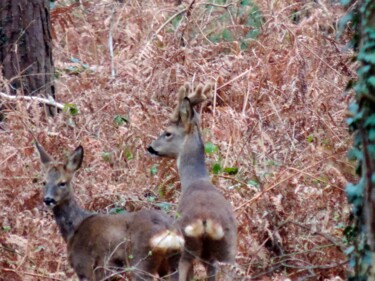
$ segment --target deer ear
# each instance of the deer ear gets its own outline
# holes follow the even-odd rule
[[[44,149],[38,142],[38,141],[35,140],[35,147],[36,147],[39,154],[41,163],[45,166],[49,164],[49,163],[53,161],[53,159]]]
[[[69,157],[69,158],[66,164],[66,169],[69,171],[73,172],[80,168],[81,165],[83,161],[84,151],[82,146],[80,144],[75,150]]]
[[[182,101],[180,106],[179,111],[180,118],[182,122],[185,126],[189,124],[190,124],[193,119],[194,115],[194,111],[190,102],[190,99],[187,97],[185,97]]]

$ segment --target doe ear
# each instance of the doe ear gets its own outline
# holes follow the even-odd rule
[[[81,145],[77,147],[69,157],[67,162],[66,165],[66,169],[71,172],[73,172],[79,169],[83,161],[84,151],[82,146]]]
[[[35,140],[35,147],[37,148],[40,158],[41,163],[45,166],[49,164],[49,163],[53,161],[53,159],[44,149],[38,142],[38,141]]]
[[[188,97],[185,97],[181,102],[179,110],[179,114],[182,122],[185,126],[189,124],[190,124],[193,119],[194,115],[194,111],[192,106]]]

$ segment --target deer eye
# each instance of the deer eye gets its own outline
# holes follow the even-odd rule
[[[59,184],[60,189],[61,188],[65,188],[66,186],[66,182],[62,182],[60,183]]]
[[[165,133],[166,138],[171,138],[172,137],[172,133],[168,132]]]

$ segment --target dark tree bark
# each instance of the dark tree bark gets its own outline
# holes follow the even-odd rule
[[[55,97],[55,90],[53,81],[54,77],[54,67],[52,57],[52,49],[51,24],[49,10],[50,0],[0,0],[0,64],[3,77],[9,81],[11,86],[10,94],[16,94],[16,90],[20,90],[25,95],[51,97]]]

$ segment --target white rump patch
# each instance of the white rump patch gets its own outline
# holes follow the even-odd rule
[[[155,235],[151,238],[150,243],[151,247],[156,249],[163,250],[178,250],[183,248],[185,242],[184,238],[180,235],[172,231],[168,230],[167,230]]]
[[[184,228],[184,232],[186,236],[193,237],[198,237],[203,235],[205,231],[202,220],[199,219],[195,221],[195,222],[188,225]]]
[[[195,221],[195,222],[188,225],[184,228],[185,235],[191,237],[199,237],[203,235],[204,234],[206,234],[211,238],[215,240],[219,240],[223,238],[224,236],[224,231],[221,225],[218,223],[210,219],[206,220],[205,226],[202,221],[203,220],[199,219]]]
[[[210,219],[209,218],[206,222],[206,229],[205,229],[208,236],[215,240],[218,240],[224,237],[224,231],[222,227],[219,223],[215,222]]]

